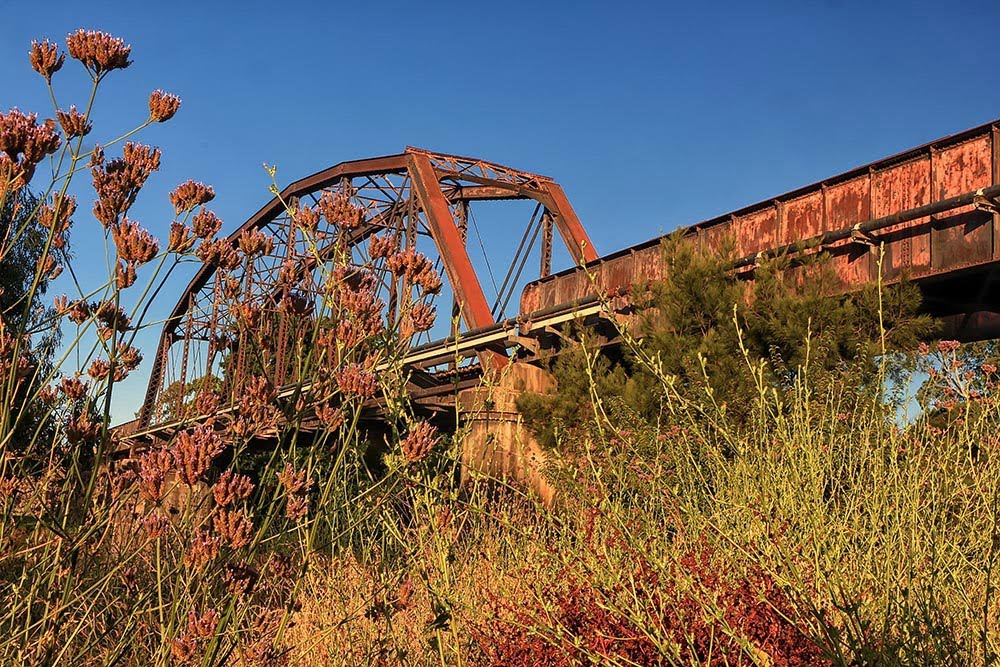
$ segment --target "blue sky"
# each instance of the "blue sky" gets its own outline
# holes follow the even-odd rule
[[[161,146],[165,160],[134,211],[136,218],[163,237],[171,219],[165,193],[189,177],[215,185],[218,195],[214,207],[231,231],[269,199],[263,162],[277,164],[282,184],[346,159],[400,152],[405,145],[480,157],[554,177],[563,185],[599,252],[606,253],[820,179],[869,161],[1000,117],[994,55],[1000,3],[852,1],[750,3],[592,2],[399,3],[280,2],[46,3],[0,0],[0,106],[51,114],[42,79],[29,68],[26,53],[32,39],[61,38],[78,27],[101,29],[123,37],[133,45],[134,66],[109,78],[96,112],[96,135],[106,137],[145,119],[148,91],[158,87],[179,94],[185,103],[175,120],[147,131],[141,140]],[[72,237],[81,275],[98,276],[103,269],[103,246],[96,222],[78,214]],[[70,62],[56,77],[61,104],[84,104],[82,78]],[[115,414],[124,419],[133,412],[146,383],[141,373],[130,379]],[[151,357],[158,331],[143,337]],[[486,243],[506,230],[486,229]]]

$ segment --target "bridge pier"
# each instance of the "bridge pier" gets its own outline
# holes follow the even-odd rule
[[[508,364],[495,384],[460,391],[458,399],[461,425],[465,427],[462,443],[462,463],[461,480],[463,485],[469,483],[477,473],[525,487],[534,492],[546,506],[553,506],[557,489],[543,474],[546,454],[524,423],[516,405],[517,398],[523,393],[545,393],[556,386],[554,378],[545,370],[523,362]]]

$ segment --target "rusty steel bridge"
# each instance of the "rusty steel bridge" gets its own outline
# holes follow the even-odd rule
[[[333,250],[308,242],[288,208],[333,192],[364,211],[364,220],[348,239],[354,262],[371,262],[366,246],[376,233],[388,231],[398,237],[399,249],[416,249],[438,262],[454,316],[451,329],[411,337],[402,362],[408,373],[407,393],[419,410],[454,413],[463,393],[476,392],[485,368],[535,367],[560,344],[560,324],[572,321],[607,331],[615,310],[626,311],[628,290],[663,276],[659,238],[599,256],[562,188],[552,179],[481,160],[409,148],[399,155],[344,162],[288,186],[228,237],[235,247],[244,231],[261,230],[275,239],[271,251],[228,271],[204,264],[181,294],[163,329],[139,418],[116,429],[129,450],[147,447],[204,418],[184,396],[207,377],[219,377],[222,366],[228,369],[218,388],[222,405],[216,416],[225,417],[244,390],[251,358],[255,372],[265,374],[280,398],[311,382],[286,361],[310,323],[278,306],[290,287],[278,275],[292,267],[298,293],[317,294],[316,265],[333,261]],[[905,274],[922,288],[925,311],[943,320],[949,336],[965,340],[1000,337],[1000,236],[1000,120],[930,143],[683,229],[685,239],[711,249],[732,238],[739,257],[732,268],[750,280],[759,261],[778,254],[827,253],[844,290],[881,279],[890,282]],[[511,208],[512,239],[521,239],[503,284],[487,293],[470,256],[470,221],[481,202],[528,202]],[[271,316],[262,319],[266,331],[247,332],[233,313],[234,292],[239,303],[254,303]],[[400,299],[410,288],[403,279],[385,274],[381,286],[391,323]],[[557,273],[552,270],[553,246],[557,235],[575,264]],[[517,295],[531,251],[537,273]],[[513,296],[520,296],[518,314],[510,318],[502,315]]]

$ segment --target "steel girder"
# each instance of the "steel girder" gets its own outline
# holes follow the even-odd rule
[[[316,203],[325,191],[347,196],[353,205],[365,210],[365,223],[352,233],[349,243],[359,262],[366,259],[366,242],[378,231],[391,230],[408,249],[430,241],[421,251],[441,263],[455,301],[455,311],[467,331],[491,326],[496,320],[466,247],[469,205],[486,200],[534,200],[542,211],[541,276],[549,272],[553,226],[575,262],[588,263],[599,257],[562,189],[552,179],[478,159],[441,154],[407,146],[402,154],[341,163],[287,186],[226,239],[234,248],[245,231],[262,230],[274,237],[273,251],[228,271],[203,263],[184,291],[164,324],[137,426],[145,429],[157,420],[156,408],[169,384],[182,394],[201,378],[212,378],[224,355],[237,386],[252,356],[273,359],[276,385],[304,382],[309,378],[284,377],[285,359],[302,323],[278,313],[278,303],[287,293],[287,276],[294,275],[298,297],[308,300],[319,290],[314,278],[318,264],[334,262],[333,242],[324,246],[307,240],[296,227],[289,208],[300,203]],[[228,340],[234,319],[233,306],[255,301],[275,317],[264,324],[271,349],[246,349],[247,341]],[[404,285],[385,283],[390,309]],[[497,353],[486,353],[494,357],[490,363],[502,364],[506,360]],[[317,238],[333,238],[331,230],[321,230]]]

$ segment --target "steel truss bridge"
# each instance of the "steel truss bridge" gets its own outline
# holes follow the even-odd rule
[[[442,300],[451,300],[452,328],[406,337],[401,361],[408,374],[407,393],[419,410],[454,414],[464,392],[475,392],[485,371],[497,371],[514,362],[516,367],[535,366],[561,345],[561,324],[572,320],[602,332],[613,345],[613,319],[629,311],[628,292],[663,275],[659,237],[600,257],[561,187],[552,179],[482,160],[408,148],[398,155],[344,162],[289,185],[227,238],[236,248],[245,232],[261,231],[275,240],[269,251],[227,268],[204,264],[181,294],[164,326],[139,418],[116,428],[123,444],[134,453],[204,419],[189,396],[209,378],[222,400],[216,418],[231,414],[251,374],[264,375],[279,397],[295,396],[316,379],[302,376],[290,360],[315,322],[303,314],[320,296],[322,271],[338,261],[373,266],[390,325],[413,296],[414,284],[387,271],[384,259],[372,258],[370,244],[377,234],[392,236],[396,251],[417,250],[436,262],[446,285],[438,302],[439,321],[448,321]],[[739,257],[732,269],[750,280],[760,260],[782,254],[828,253],[843,291],[879,279],[890,282],[906,275],[921,287],[926,311],[944,320],[949,336],[969,341],[1000,336],[1000,236],[1000,119],[685,228],[681,232],[688,241],[713,250],[728,237],[735,242]],[[512,244],[521,239],[502,284],[478,274],[470,255],[475,209],[485,202],[508,202]],[[363,221],[349,231],[349,260],[335,251],[334,239],[344,232],[323,221],[307,234],[291,211],[301,205],[315,205],[325,196],[337,196],[363,211]],[[520,291],[517,315],[503,315],[524,275],[529,256],[536,257],[537,275]],[[555,274],[552,270],[553,244],[557,235],[575,264]],[[253,331],[238,316],[238,307],[253,303],[263,315]],[[283,307],[292,296],[307,305],[296,310]],[[373,401],[368,412],[378,419],[378,401]]]

